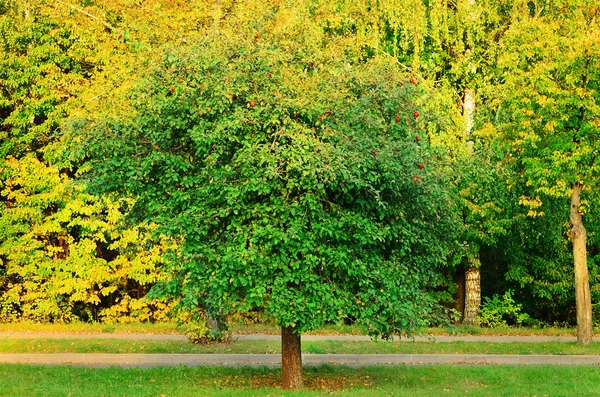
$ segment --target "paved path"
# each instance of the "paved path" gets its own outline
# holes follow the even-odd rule
[[[92,353],[79,354],[73,353],[45,354],[32,353],[18,354],[0,354],[0,363],[16,363],[50,365],[70,365],[100,367],[113,366],[129,367],[186,366],[281,366],[281,354],[114,354]],[[539,355],[455,354],[303,354],[304,365],[346,365],[350,366],[383,365],[457,364],[496,364],[519,365],[535,364],[558,365],[600,365],[600,355]],[[186,341],[185,335],[169,334],[121,334],[101,333],[95,334],[20,332],[0,332],[0,342],[4,338],[96,339],[152,340]],[[422,337],[395,339],[404,342],[453,342],[457,341],[468,342],[493,342],[498,343],[521,342],[575,342],[576,338],[572,336],[437,336],[435,337]],[[366,336],[344,335],[328,336],[305,335],[301,338],[306,341],[370,341],[370,337]],[[252,335],[233,335],[239,340],[281,340],[279,335],[250,334]]]
[[[26,332],[0,332],[0,338],[34,339],[118,339],[141,340],[184,341],[188,339],[184,335],[172,334],[123,334],[113,333],[48,333]],[[403,338],[401,339],[396,338],[392,341],[411,342],[454,342],[460,341],[465,342],[490,342],[499,343],[522,342],[538,343],[541,342],[576,342],[576,337],[572,336],[430,336],[428,337]],[[302,335],[302,341],[371,341],[370,336],[350,335]],[[252,334],[246,334],[244,335],[233,335],[236,340],[280,340],[280,335]]]
[[[53,354],[43,354],[27,353],[25,354],[0,354],[0,363],[52,365],[69,365],[99,367],[115,366],[124,367],[145,367],[176,366],[183,365],[188,367],[201,366],[268,366],[272,367],[281,365],[281,354],[102,354],[96,353],[74,354],[69,353]],[[319,365],[344,365],[356,367],[371,365],[420,365],[435,364],[474,365],[489,364],[524,365],[600,365],[600,356],[568,355],[511,355],[481,354],[303,354],[303,364],[308,366]]]

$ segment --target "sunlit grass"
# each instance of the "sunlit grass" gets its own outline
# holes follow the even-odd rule
[[[78,322],[65,324],[55,323],[57,324],[21,322],[15,323],[0,323],[0,332],[32,332],[41,333],[45,332],[52,333],[130,333],[153,334],[169,334],[178,333],[178,331],[176,323],[136,323],[116,324],[88,323]]]
[[[129,333],[152,334],[173,334],[182,332],[176,323],[138,323],[116,324],[90,323],[46,324],[20,322],[18,323],[0,323],[0,332],[75,333],[113,333],[118,334]],[[537,335],[558,336],[575,335],[575,328],[532,328],[526,327],[480,328],[465,326],[457,326],[450,328],[427,328],[422,330],[421,334],[437,336],[446,335]],[[367,329],[361,326],[340,324],[341,325],[329,324],[306,334],[325,335],[368,335]],[[250,325],[234,324],[231,328],[232,332],[238,334],[280,334],[280,328],[274,324],[254,324]]]
[[[9,365],[0,365],[1,395],[12,396],[50,397],[57,396],[191,396],[231,397],[244,396],[294,396],[298,397],[327,396],[445,396],[586,396],[600,395],[600,369],[593,367],[538,366],[408,366],[348,368],[342,367],[329,367],[309,368],[305,369],[305,390],[287,393],[280,390],[281,374],[280,369],[254,368],[218,368],[214,367],[129,369],[115,368],[96,369],[76,367]]]

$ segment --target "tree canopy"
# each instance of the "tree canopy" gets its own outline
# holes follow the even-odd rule
[[[388,59],[375,58],[366,63],[340,61],[323,49],[321,53],[307,53],[246,32],[246,37],[229,38],[216,33],[204,42],[171,52],[132,95],[138,113],[129,123],[118,119],[95,125],[87,139],[92,156],[92,182],[98,188],[125,192],[138,198],[133,211],[138,217],[159,223],[163,232],[181,239],[182,254],[175,277],[163,290],[178,292],[191,307],[210,302],[210,309],[224,312],[236,305],[267,308],[283,327],[294,327],[299,334],[327,322],[350,317],[367,324],[375,336],[412,331],[437,312],[437,305],[423,287],[436,285],[436,268],[443,265],[452,248],[455,225],[444,177],[435,171],[435,154],[430,150],[423,119],[433,118],[419,112],[420,89],[408,81]]]

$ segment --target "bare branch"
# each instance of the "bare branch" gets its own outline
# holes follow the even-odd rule
[[[397,58],[385,51],[380,49],[376,48],[368,43],[366,41],[365,44],[366,45],[374,49],[379,51],[385,55],[386,55],[392,58],[401,66],[406,69],[410,71],[413,70],[408,66],[407,66],[400,62]]]
[[[77,11],[99,22],[113,32],[116,28],[106,22],[101,18],[89,13],[83,9],[66,2],[61,0],[54,0]]]

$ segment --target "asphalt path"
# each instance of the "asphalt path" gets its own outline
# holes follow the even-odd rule
[[[92,367],[170,367],[183,365],[187,367],[204,366],[263,366],[276,367],[281,365],[281,354],[110,354],[92,353],[74,354],[70,353],[48,354],[24,353],[26,354],[0,354],[0,363],[48,365],[68,365]],[[507,365],[578,365],[595,366],[600,365],[600,355],[530,355],[466,354],[303,354],[303,365],[308,366],[333,365],[342,365],[355,367],[379,365],[430,365],[434,364],[463,365],[502,364]]]
[[[281,366],[281,354],[136,354],[66,353],[51,354],[39,353],[0,353],[0,363],[50,365],[70,365],[92,367],[105,367],[116,366],[120,367],[195,366]],[[464,365],[499,364],[510,365],[584,365],[593,366],[600,365],[600,355],[537,355],[489,354],[303,354],[303,364],[308,366],[329,365],[343,365],[355,367],[373,365],[429,365],[433,364]],[[185,335],[168,334],[70,333],[11,332],[0,332],[0,344],[6,338],[37,339],[115,339],[140,340],[186,341]],[[522,342],[536,343],[547,342],[575,342],[576,338],[572,336],[432,336],[396,339],[394,341],[439,343],[460,341],[465,342],[488,342],[499,343]],[[306,341],[370,341],[371,337],[354,335],[305,335],[301,338]],[[279,335],[249,334],[233,336],[238,340],[281,340]]]

